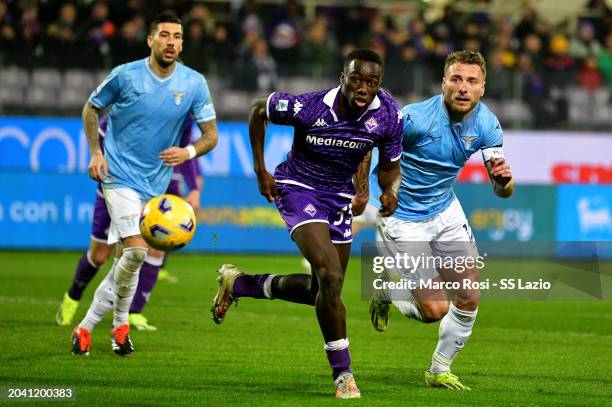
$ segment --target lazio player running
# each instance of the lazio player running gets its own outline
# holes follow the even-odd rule
[[[122,243],[123,250],[118,261],[111,270],[112,281],[103,280],[113,291],[113,309],[112,350],[119,355],[129,355],[135,352],[129,336],[128,312],[136,289],[140,269],[147,255],[153,255],[140,235],[138,220],[145,202],[151,198],[165,192],[172,178],[172,168],[209,151],[216,145],[218,137],[214,110],[206,82],[202,75],[176,61],[182,49],[183,31],[180,19],[171,13],[164,13],[153,19],[146,42],[151,50],[150,57],[116,67],[92,94],[83,110],[84,127],[90,149],[91,159],[88,167],[91,178],[101,182],[111,222],[107,244]],[[73,330],[71,351],[75,354],[88,354],[91,344],[90,333],[103,316],[105,307],[98,295],[98,289],[86,316]],[[187,148],[177,147],[190,113],[204,135]],[[109,121],[105,142],[105,152],[101,151],[97,136],[99,113],[110,107]]]
[[[478,253],[467,219],[452,189],[452,184],[469,157],[476,151],[481,151],[496,195],[506,198],[512,194],[514,187],[511,171],[502,151],[503,133],[497,118],[480,99],[484,95],[486,73],[485,62],[479,52],[459,51],[450,54],[446,59],[441,94],[423,102],[408,105],[403,108],[403,127],[402,180],[398,196],[398,208],[392,217],[379,219],[379,237],[391,251],[391,256],[398,251],[413,253],[418,256],[422,253],[442,258],[477,257]],[[400,293],[401,300],[385,291],[376,291],[370,309],[372,324],[380,332],[387,328],[391,300],[406,317],[426,322],[440,321],[439,340],[429,367],[425,373],[425,382],[431,386],[470,390],[450,370],[451,363],[470,337],[477,313],[480,291],[467,289],[452,292],[450,305],[445,291],[432,289]],[[467,278],[474,281],[478,280],[478,270],[474,267],[464,271],[457,269],[419,270],[420,280],[455,281]],[[379,193],[374,183],[370,182],[370,203],[377,205],[375,198]],[[399,277],[411,278],[406,274]]]
[[[246,275],[230,264],[219,268],[219,287],[212,310],[214,322],[222,323],[231,303],[242,297],[278,299],[314,306],[324,341],[324,347],[332,372],[337,398],[358,398],[360,393],[352,373],[346,325],[346,312],[340,296],[349,256],[352,237],[351,225],[352,221],[351,200],[356,192],[352,179],[365,156],[377,145],[379,149],[379,162],[378,182],[382,190],[380,197],[381,212],[388,216],[396,208],[397,198],[394,187],[399,181],[399,159],[401,155],[401,114],[397,105],[390,95],[380,88],[383,71],[383,62],[378,54],[368,49],[359,49],[350,53],[345,60],[339,87],[300,95],[276,92],[265,98],[254,99],[249,120],[249,132],[260,193],[276,205],[287,226],[290,235],[312,267],[312,274],[275,275],[271,274]],[[266,120],[294,127],[294,143],[287,159],[277,167],[273,177],[266,169],[264,159],[265,124]]]
[[[98,183],[93,215],[90,244],[89,249],[84,252],[78,261],[73,279],[56,314],[56,322],[63,326],[71,324],[85,290],[100,269],[111,256],[114,246],[107,244],[109,227],[111,222],[101,185]],[[164,257],[154,256],[150,252],[146,257],[139,273],[139,280],[129,313],[129,321],[130,325],[140,330],[156,330],[156,327],[150,324],[142,312],[157,281],[161,281],[161,262],[166,260],[166,255],[159,253]],[[200,187],[198,183],[199,171],[196,160],[189,160],[174,168],[173,178],[166,192],[167,194],[182,195],[181,182],[183,180],[189,189],[189,193],[184,195],[185,200],[198,212],[200,197]],[[108,301],[106,303],[109,311],[112,307],[112,276],[108,276],[108,282],[99,287]],[[189,115],[179,146],[186,147],[191,142],[192,126],[191,116]],[[105,117],[100,122],[99,139],[102,149],[109,119]]]

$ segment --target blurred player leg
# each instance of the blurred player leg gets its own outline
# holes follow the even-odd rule
[[[170,253],[166,253],[162,264],[157,277],[157,281],[162,282],[166,282],[172,284],[174,284],[178,282],[178,277],[167,269],[166,265],[168,260],[169,254]]]
[[[89,250],[84,253],[79,260],[70,289],[65,293],[64,298],[56,314],[56,322],[60,325],[65,326],[71,323],[77,310],[84,291],[99,270],[110,256],[112,252],[112,247],[98,241],[92,240]]]
[[[100,187],[98,186],[94,208],[91,237],[89,250],[83,254],[79,260],[71,286],[67,293],[65,293],[64,298],[56,314],[56,322],[61,326],[69,325],[72,321],[77,310],[84,291],[90,282],[108,259],[112,253],[112,246],[107,245],[108,233],[110,219]]]
[[[158,274],[163,263],[164,259],[164,253],[153,249],[150,249],[140,270],[138,284],[130,308],[128,320],[131,325],[142,331],[154,331],[158,329],[154,326],[149,324],[147,319],[142,312],[149,299],[158,278]]]

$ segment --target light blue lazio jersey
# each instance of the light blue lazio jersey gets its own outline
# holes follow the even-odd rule
[[[164,167],[159,155],[163,150],[178,145],[189,114],[199,123],[215,119],[215,112],[204,76],[181,64],[177,64],[173,73],[165,78],[159,78],[153,73],[147,58],[116,67],[91,95],[89,101],[95,108],[104,109],[112,105],[109,114],[109,121],[105,141],[105,157],[108,164],[109,176],[103,178],[103,188],[127,187],[136,191],[144,201],[165,192],[171,179],[173,171],[171,167]]]
[[[416,221],[433,217],[448,207],[455,197],[452,186],[457,176],[471,155],[481,149],[485,160],[491,157],[502,157],[503,132],[497,118],[483,102],[479,102],[471,113],[463,122],[455,123],[450,120],[441,95],[437,95],[423,102],[407,105],[402,109],[403,119],[403,150],[401,162],[402,178],[398,199],[398,208],[392,216],[405,220]],[[380,208],[378,198],[381,193],[377,180],[377,171],[373,171],[370,180],[370,202]]]

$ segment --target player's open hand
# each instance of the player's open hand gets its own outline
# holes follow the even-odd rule
[[[257,180],[259,188],[260,193],[270,202],[274,201],[278,195],[278,191],[276,189],[276,182],[272,175],[266,171],[257,174]]]
[[[178,147],[171,147],[161,152],[159,158],[164,162],[164,166],[170,167],[174,167],[181,164],[189,159],[189,153],[186,148]]]
[[[357,195],[353,197],[352,202],[352,210],[353,216],[358,216],[362,214],[364,212],[368,202],[369,198],[368,196],[363,196]]]
[[[89,176],[93,179],[99,182],[102,182],[102,174],[108,177],[108,165],[101,151],[91,156],[90,161],[88,166]]]
[[[398,205],[398,199],[397,194],[393,191],[385,191],[380,197],[381,206],[380,213],[382,217],[387,217],[391,215],[396,209]]]
[[[490,168],[491,175],[497,185],[505,186],[512,178],[512,173],[509,165],[503,157],[496,158],[490,158],[491,170]]]

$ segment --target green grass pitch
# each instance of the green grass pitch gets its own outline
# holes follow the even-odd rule
[[[348,311],[348,328],[354,372],[362,393],[362,400],[344,401],[333,399],[334,390],[313,308],[279,301],[243,299],[219,327],[210,320],[209,305],[215,289],[215,270],[221,263],[232,262],[251,272],[286,273],[300,271],[300,258],[287,256],[173,255],[168,266],[181,280],[176,284],[159,283],[145,311],[151,322],[159,328],[158,332],[132,332],[136,353],[132,358],[115,357],[110,348],[110,318],[105,319],[92,334],[93,344],[89,358],[70,355],[70,328],[55,325],[54,312],[71,278],[79,253],[0,252],[0,387],[74,387],[76,399],[65,404],[102,405],[337,405],[343,403],[370,405],[438,405],[442,406],[507,405],[612,405],[612,303],[595,301],[567,302],[483,302],[472,337],[455,362],[453,370],[473,391],[463,392],[426,388],[422,377],[437,340],[437,324],[427,325],[403,319],[397,311],[392,313],[389,329],[381,334],[370,327],[367,302],[360,299],[359,257],[352,258],[342,295]],[[83,317],[101,274],[86,292],[76,319]],[[513,268],[513,261],[498,261],[500,267]]]

